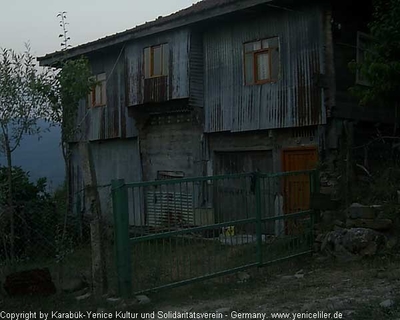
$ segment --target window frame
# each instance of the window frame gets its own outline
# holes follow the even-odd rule
[[[165,77],[169,75],[169,68],[165,68],[165,50],[169,50],[169,44],[167,42],[154,45],[145,47],[143,50],[144,64],[143,62],[144,68],[144,78],[147,79],[151,79],[156,78]],[[154,74],[154,51],[157,47],[161,49],[160,60],[160,68],[161,74]],[[150,52],[149,53],[149,57],[150,61],[148,63],[147,61],[147,57],[146,52],[147,48]],[[166,69],[167,71],[168,72],[164,73]],[[169,51],[168,52],[168,58],[169,56]],[[149,65],[146,64],[149,63]],[[167,63],[168,65],[168,60]]]
[[[93,86],[88,96],[88,108],[95,108],[107,106],[107,77],[105,72],[102,72],[92,76],[90,79],[92,79],[96,82]],[[100,101],[98,104],[96,99],[97,93],[97,88],[100,87]],[[99,78],[103,78],[100,81]]]
[[[260,85],[268,83],[275,83],[279,81],[280,63],[280,58],[279,56],[278,74],[277,78],[272,78],[272,53],[275,49],[279,55],[279,50],[280,44],[278,35],[273,37],[263,38],[245,42],[243,44],[243,55],[244,85],[247,86]],[[261,54],[264,54],[268,52],[269,79],[258,79],[258,65],[256,57]],[[247,82],[247,73],[246,56],[252,53],[253,59],[253,64],[252,68],[253,76],[253,82]],[[259,42],[261,48],[253,51],[246,52],[246,45],[253,43],[256,43]],[[267,47],[269,48],[263,48],[263,42],[270,40],[277,38],[277,46]]]

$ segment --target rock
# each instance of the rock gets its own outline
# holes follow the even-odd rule
[[[240,282],[245,282],[249,280],[250,279],[250,275],[248,273],[244,272],[239,272],[238,274],[238,278]]]
[[[395,303],[393,300],[389,299],[385,300],[380,303],[380,307],[387,309],[392,307],[396,304]]]
[[[61,288],[61,290],[67,293],[70,293],[79,291],[88,287],[88,284],[85,279],[82,275],[75,275],[77,276],[70,277],[70,278],[65,280]]]
[[[342,228],[345,227],[345,223],[343,221],[339,220],[336,220],[333,222],[335,226],[342,227]]]
[[[77,296],[75,299],[79,301],[87,299],[90,297],[91,297],[91,293],[89,292],[85,294],[80,296]]]
[[[44,296],[48,296],[56,293],[56,289],[51,277],[50,270],[46,268],[44,269],[36,269],[13,273],[7,276],[4,284],[4,288],[8,295],[13,296],[29,295]]]
[[[318,234],[315,240],[315,242],[322,243],[325,237],[325,234]]]
[[[393,224],[392,220],[388,219],[348,219],[346,222],[346,227],[349,228],[367,228],[379,231],[389,230],[392,226]]]
[[[106,301],[111,304],[117,304],[122,301],[122,299],[118,297],[109,297],[111,298],[107,298]]]
[[[231,308],[220,308],[216,310],[216,313],[221,313],[225,315],[225,314],[229,314],[231,312]]]
[[[301,312],[312,312],[318,309],[316,303],[307,303],[303,305],[301,309]]]
[[[151,303],[151,300],[145,295],[140,295],[136,296],[137,301],[138,299],[139,304],[141,304],[142,305]]]
[[[358,203],[353,203],[347,210],[347,214],[348,218],[353,219],[373,219],[376,217],[376,213],[374,208],[370,206],[366,206]]]
[[[381,248],[385,246],[385,237],[381,234],[371,229],[359,228],[354,228],[352,229],[346,229],[334,231],[328,233],[322,244],[321,249],[323,251],[329,253],[338,258],[354,260],[366,256],[371,256],[377,254]]]
[[[395,235],[389,235],[391,236],[387,236],[386,247],[388,250],[392,250],[393,249],[397,246],[398,242],[398,237]]]

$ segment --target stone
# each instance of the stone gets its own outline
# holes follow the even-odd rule
[[[325,237],[325,234],[318,234],[315,240],[315,242],[322,243]]]
[[[371,229],[359,228],[353,228],[351,229],[346,229],[334,231],[327,234],[321,247],[321,251],[326,252],[338,258],[341,258],[347,260],[353,260],[367,256],[371,256],[377,254],[385,244],[385,237],[380,233]]]
[[[216,310],[216,313],[220,313],[226,315],[224,314],[229,314],[231,312],[231,308],[220,308]]]
[[[106,301],[111,304],[116,304],[122,301],[122,299],[118,297],[109,297],[111,298],[107,298]]]
[[[56,293],[56,288],[52,280],[51,275],[49,269],[45,268],[46,269],[35,269],[14,273],[7,276],[4,284],[4,288],[8,295],[11,296],[34,295],[39,296],[48,296]]]
[[[138,299],[139,304],[141,304],[142,305],[151,303],[151,300],[145,295],[140,295],[136,296],[137,301]]]
[[[345,227],[345,223],[343,221],[339,220],[336,220],[333,222],[335,226],[342,227],[342,228]]]
[[[80,296],[77,296],[75,299],[79,301],[87,299],[90,297],[91,297],[91,293],[89,292],[85,294]]]
[[[393,300],[389,299],[385,300],[380,303],[380,307],[387,309],[392,307],[396,304],[395,303]]]
[[[374,208],[370,206],[366,206],[358,203],[353,203],[347,210],[347,217],[351,219],[373,219],[376,217],[376,213]]]
[[[349,228],[366,228],[375,230],[379,231],[390,230],[393,224],[392,220],[388,219],[348,219],[346,222],[346,227]]]
[[[88,284],[82,275],[75,275],[65,280],[61,288],[61,290],[67,293],[71,293],[79,291],[88,287]]]
[[[248,273],[244,272],[239,272],[238,274],[238,278],[240,282],[245,282],[249,280],[250,279],[250,275]]]
[[[389,250],[391,250],[395,248],[398,244],[398,237],[395,235],[389,235],[391,236],[387,236],[386,247]]]

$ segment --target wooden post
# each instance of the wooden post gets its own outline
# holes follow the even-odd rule
[[[96,174],[91,155],[89,142],[81,142],[79,145],[79,151],[81,159],[81,164],[85,186],[85,196],[88,210],[91,217],[90,229],[91,231],[91,248],[92,270],[92,279],[93,293],[98,297],[106,293],[108,288],[107,281],[106,267],[102,237],[104,235],[103,231],[101,210],[99,194],[98,192]]]

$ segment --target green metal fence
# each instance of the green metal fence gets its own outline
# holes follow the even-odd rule
[[[318,171],[305,171],[273,174],[253,173],[134,183],[126,183],[122,180],[112,181],[113,206],[115,222],[115,242],[119,292],[122,296],[161,289],[232,273],[252,267],[259,266],[300,255],[310,253],[313,241],[313,211],[309,209],[310,195],[318,190]]]

